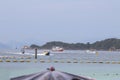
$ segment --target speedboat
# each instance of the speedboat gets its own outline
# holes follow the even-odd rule
[[[50,52],[49,51],[45,51],[40,54],[43,55],[49,56],[50,54]]]

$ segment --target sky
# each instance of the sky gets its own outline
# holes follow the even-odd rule
[[[45,42],[54,41],[61,41],[71,43],[76,43],[80,42],[82,43],[91,42],[91,43],[99,40],[103,40],[107,38],[120,38],[120,4],[119,6],[120,0],[0,0],[0,43],[14,43],[19,42],[29,44],[44,44]]]

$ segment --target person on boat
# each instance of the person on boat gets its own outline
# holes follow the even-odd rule
[[[26,53],[25,52],[24,48],[21,49],[22,54]]]

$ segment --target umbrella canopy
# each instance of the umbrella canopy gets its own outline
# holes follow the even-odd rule
[[[21,76],[19,77],[12,78],[9,80],[93,80],[95,79],[90,79],[85,77],[79,76],[72,74],[64,72],[59,71],[55,71],[55,68],[53,67],[49,68],[47,69],[49,70],[41,72],[33,74]]]

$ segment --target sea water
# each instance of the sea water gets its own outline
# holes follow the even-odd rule
[[[0,53],[1,59],[5,60],[5,59],[1,57],[6,56],[13,56],[17,57],[17,60],[19,60],[19,57],[30,56],[31,56],[31,62],[4,62],[6,61],[0,62],[0,80],[10,80],[10,78],[24,75],[29,74],[35,73],[43,71],[52,66],[54,66],[56,70],[62,71],[70,73],[87,77],[93,78],[97,80],[120,80],[120,63],[119,65],[120,57],[120,52],[116,52],[102,51],[98,51],[98,53],[96,54],[90,53],[86,53],[86,51],[75,50],[77,51],[71,50],[73,51],[55,52],[51,52],[52,55],[50,56],[38,56],[38,58],[36,62],[33,54],[31,55],[21,54],[17,54],[20,52],[12,51],[4,51]],[[25,53],[33,53],[35,52],[33,51],[29,51]],[[40,60],[44,60],[46,62],[40,62]],[[42,52],[43,50],[39,51],[37,52]],[[48,62],[49,59],[52,62]],[[108,62],[110,63],[105,63]]]

